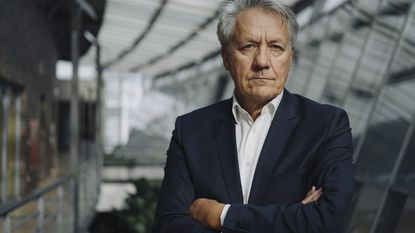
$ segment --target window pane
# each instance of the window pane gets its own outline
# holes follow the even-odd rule
[[[369,233],[371,227],[373,223],[380,204],[383,195],[383,191],[366,186],[363,186],[358,195],[358,199],[356,205],[353,210],[351,220],[347,232],[352,233],[358,232],[359,233]]]
[[[14,197],[14,192],[15,168],[15,143],[16,139],[15,135],[16,117],[16,113],[15,96],[13,92],[10,91],[7,93],[9,101],[7,129],[7,185],[7,199],[10,200]]]
[[[389,66],[392,62],[396,62],[398,59],[393,60],[396,46],[399,42],[400,33],[405,27],[405,19],[407,15],[404,8],[392,8],[388,14],[382,13],[376,16],[366,45],[363,50],[362,60],[358,63],[356,72],[354,72],[349,92],[346,95],[344,106],[349,113],[350,121],[355,135],[359,135],[366,127],[368,117],[371,111],[371,108],[374,103],[373,99],[379,91],[382,86],[385,76],[390,74]]]
[[[20,110],[21,128],[20,132],[21,134],[20,141],[21,145],[20,154],[20,183],[21,187],[20,193],[22,197],[30,193],[29,192],[35,188],[35,180],[32,172],[32,162],[31,151],[30,132],[29,105],[28,100],[27,91],[23,91],[20,96],[21,102]]]
[[[342,41],[340,55],[333,64],[329,74],[330,80],[329,80],[325,89],[323,101],[339,105],[343,103],[351,84],[351,80],[354,78],[356,69],[360,68],[359,58],[360,56],[367,57],[367,51],[366,37],[371,33],[370,31],[371,21],[369,20],[376,12],[377,6],[380,4],[378,0],[367,1],[365,0],[355,1],[353,5],[355,9],[348,15],[353,16],[353,22],[349,25],[347,25],[349,28]]]
[[[369,116],[374,100],[371,96],[368,97],[364,95],[356,94],[358,95],[352,94],[348,96],[348,100],[345,103],[344,107],[347,112],[349,116],[350,124],[352,129],[353,137],[360,137],[362,133],[366,126]]]
[[[3,127],[4,125],[3,120],[4,116],[3,115],[3,92],[0,88],[0,204],[4,201],[2,200],[3,184],[3,151]]]
[[[409,17],[403,39],[400,41],[396,56],[388,73],[388,80],[378,105],[375,109],[373,116],[370,120],[368,132],[358,159],[358,167],[357,172],[359,176],[379,182],[386,183],[388,180],[396,159],[402,148],[401,148],[408,129],[415,113],[415,95],[413,91],[415,87],[415,78],[413,58],[415,49],[414,31],[415,33],[415,15],[413,11],[407,16],[408,7],[400,7],[398,11],[402,14],[387,14],[379,20],[376,29],[378,37],[375,42],[383,44],[383,46],[379,45],[377,49],[373,50],[373,54],[376,54],[380,48],[389,47],[384,43],[391,43],[396,33],[397,27],[392,25],[403,26],[402,22],[403,16]],[[360,88],[362,93],[371,92],[362,90],[376,89],[378,85],[374,78],[370,83],[357,82],[358,85],[366,88]],[[409,172],[411,168],[407,168],[401,172],[402,180],[410,179]],[[407,159],[403,166],[410,166],[410,156],[406,155]],[[381,49],[382,53],[377,55],[378,58],[383,57],[386,51]],[[380,70],[383,63],[379,61],[376,63]],[[361,76],[368,80],[370,75]],[[374,77],[383,75],[383,71]],[[377,61],[374,58],[370,60]],[[389,2],[386,6],[390,6]]]
[[[415,220],[414,222],[415,216],[415,199],[413,198],[409,198],[406,202],[401,218],[396,231],[394,232],[401,233],[413,233],[415,228]]]
[[[405,153],[405,156],[399,173],[397,178],[396,185],[398,188],[407,190],[413,192],[415,192],[415,132],[412,136],[411,140],[407,149]]]
[[[386,183],[390,177],[396,159],[401,150],[402,145],[414,113],[415,113],[415,104],[411,103],[414,97],[413,90],[415,87],[415,80],[408,80],[405,82],[391,84],[385,87],[386,88],[383,96],[380,100],[378,105],[375,109],[372,119],[370,121],[367,136],[364,142],[357,161],[357,175],[376,182]]]

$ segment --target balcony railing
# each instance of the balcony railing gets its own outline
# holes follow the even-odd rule
[[[0,207],[0,226],[1,232],[8,233],[71,233],[86,232],[87,228],[92,220],[95,213],[95,207],[98,197],[101,178],[101,169],[102,165],[101,156],[97,156],[94,143],[81,143],[81,154],[88,153],[88,155],[81,156],[83,159],[78,169],[78,175],[70,174],[56,179],[46,186],[36,190],[24,197],[11,201]],[[78,194],[75,199],[75,191],[78,190]],[[75,208],[74,208],[76,201],[79,208]],[[74,226],[75,222],[78,222],[78,227]]]

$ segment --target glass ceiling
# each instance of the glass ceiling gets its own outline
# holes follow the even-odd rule
[[[200,61],[205,57],[219,50],[219,43],[216,37],[217,9],[223,0],[161,0],[157,1],[151,0],[107,0],[107,5],[103,23],[98,38],[102,48],[102,62],[105,68],[114,71],[140,73],[145,77],[154,77],[168,71],[173,71],[184,65]],[[90,50],[81,60],[83,65],[94,65],[95,58],[94,49]],[[292,5],[299,0],[285,0],[287,4]]]

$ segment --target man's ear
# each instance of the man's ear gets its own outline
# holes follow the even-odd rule
[[[229,57],[228,52],[226,47],[222,46],[221,49],[221,54],[223,62],[224,68],[229,71]]]

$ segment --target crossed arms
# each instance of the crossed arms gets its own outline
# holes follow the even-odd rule
[[[316,183],[322,190],[310,190],[302,202],[291,204],[274,204],[263,206],[248,204],[225,203],[231,205],[227,213],[223,226],[220,225],[219,217],[224,204],[212,199],[197,199],[196,193],[188,167],[182,143],[180,117],[176,122],[176,126],[168,152],[167,161],[165,169],[165,176],[159,198],[154,227],[154,233],[209,233],[221,231],[226,232],[254,232],[303,233],[307,232],[324,233],[338,233],[338,225],[342,223],[346,209],[350,203],[354,185],[354,165],[352,161],[352,152],[351,135],[347,116],[344,111],[340,110],[333,114],[324,145],[313,169],[319,172],[315,179]]]
[[[197,198],[191,205],[189,209],[190,215],[198,222],[208,228],[220,231],[222,230],[222,225],[220,219],[221,214],[225,204],[219,202],[213,199],[201,198]],[[301,203],[305,205],[306,204],[314,202],[318,200],[322,194],[322,188],[317,189],[314,185],[309,191],[306,196]]]

